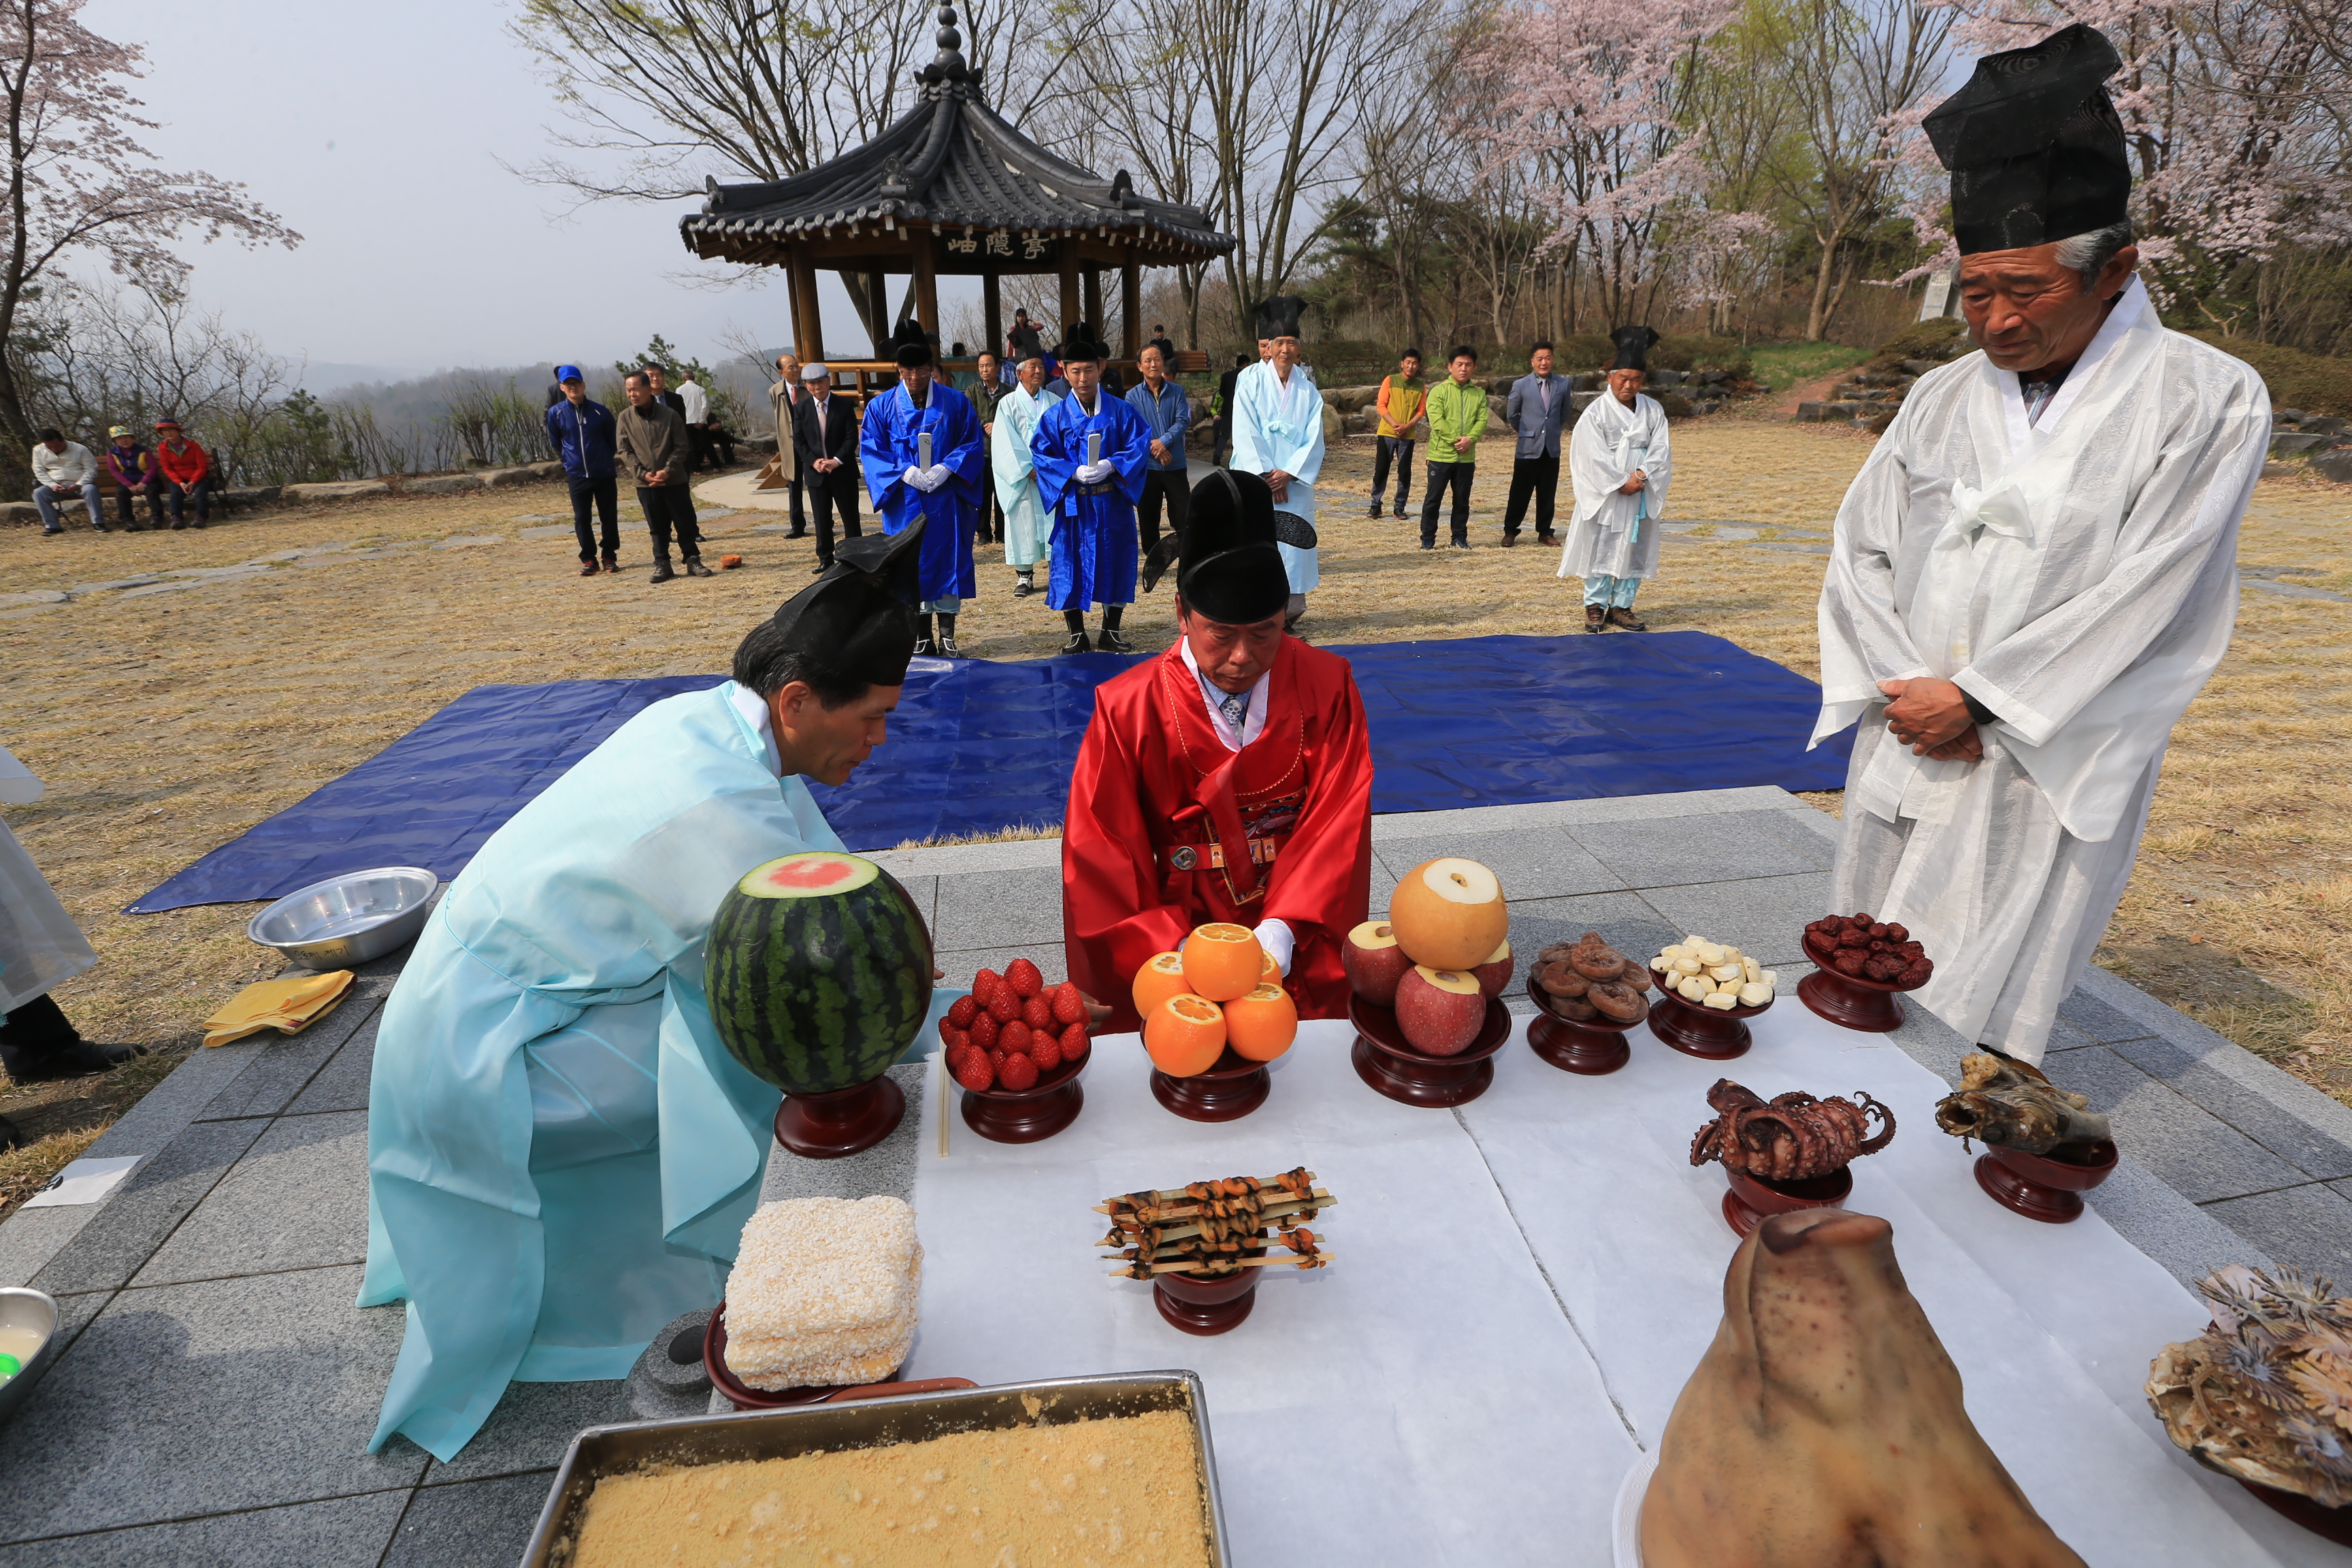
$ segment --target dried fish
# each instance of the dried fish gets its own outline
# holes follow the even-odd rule
[[[1937,1103],[1936,1116],[1938,1126],[1954,1136],[2042,1155],[2063,1144],[2080,1144],[2111,1140],[2108,1118],[2089,1110],[2086,1097],[2056,1088],[2037,1068],[1982,1052],[1971,1052],[1963,1058],[1963,1078],[1958,1088]]]

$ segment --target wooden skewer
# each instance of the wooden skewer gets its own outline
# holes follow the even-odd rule
[[[1197,1204],[1202,1201],[1185,1190],[1154,1191],[1150,1194],[1161,1205],[1179,1204]],[[1132,1209],[1136,1206],[1131,1200],[1135,1194],[1120,1194],[1115,1198],[1095,1205],[1096,1213],[1110,1214],[1120,1208]],[[1276,1178],[1261,1179],[1259,1191],[1275,1193],[1288,1196],[1295,1195]],[[1306,1174],[1310,1186],[1315,1179],[1313,1172]],[[1239,1201],[1234,1199],[1226,1199],[1223,1201]]]
[[[1306,1210],[1335,1206],[1338,1200],[1325,1190],[1318,1189],[1315,1196],[1304,1199],[1286,1197],[1279,1201],[1268,1203],[1259,1209],[1223,1216],[1224,1223],[1235,1223],[1253,1218],[1271,1218],[1286,1216]],[[1198,1220],[1203,1217],[1196,1207],[1179,1211],[1155,1211],[1151,1215],[1120,1215],[1114,1216],[1117,1226],[1123,1231],[1151,1227],[1165,1228],[1170,1221]]]
[[[1286,1266],[1303,1268],[1320,1267],[1333,1257],[1332,1253],[1319,1250],[1313,1254],[1303,1256],[1291,1255],[1273,1256],[1231,1260],[1239,1268]],[[1156,1262],[1150,1266],[1152,1275],[1202,1269],[1208,1266],[1199,1261],[1179,1260],[1171,1262]],[[1113,1272],[1110,1277],[1116,1279],[1139,1278],[1132,1267]]]

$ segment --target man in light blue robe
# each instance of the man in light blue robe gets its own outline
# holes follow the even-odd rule
[[[1043,406],[1036,396],[1045,381],[1042,358],[1031,355],[1017,365],[1017,384],[999,399],[992,435],[991,473],[1004,521],[1004,555],[1016,575],[1014,597],[1026,597],[1034,593],[1034,566],[1045,554],[1049,526],[1035,480],[1031,441]]]
[[[896,351],[901,385],[868,401],[858,439],[861,467],[886,534],[896,535],[916,516],[929,517],[919,564],[919,609],[925,617],[917,654],[959,657],[954,626],[962,601],[976,592],[972,534],[982,500],[981,482],[989,450],[977,413],[966,395],[934,380],[935,358],[929,343],[910,342]],[[924,462],[924,437],[929,437],[929,462]]]
[[[1135,509],[1148,480],[1150,436],[1149,427],[1132,406],[1100,387],[1103,347],[1090,342],[1072,342],[1058,350],[1071,394],[1044,409],[1031,438],[1032,457],[1039,495],[1052,522],[1052,557],[1048,605],[1063,613],[1070,635],[1064,654],[1090,651],[1083,616],[1092,603],[1104,606],[1099,648],[1118,654],[1135,651],[1120,629],[1124,608],[1135,599],[1139,535]]]
[[[1268,358],[1240,372],[1234,384],[1231,468],[1265,476],[1273,490],[1277,510],[1313,528],[1316,506],[1315,488],[1325,449],[1322,396],[1312,377],[1299,363],[1299,316],[1306,301],[1297,296],[1276,296],[1259,303],[1256,312],[1258,336],[1271,345]],[[1319,583],[1319,566],[1316,546],[1285,542],[1278,542],[1291,589],[1285,630],[1294,627],[1305,614],[1306,597]]]
[[[802,776],[838,786],[882,740],[913,646],[918,619],[902,597],[920,523],[895,542],[845,542],[835,565],[743,640],[730,681],[656,703],[631,720],[502,826],[446,890],[385,1005],[374,1055],[370,1100],[370,1245],[359,1306],[406,1300],[406,1331],[370,1449],[400,1433],[446,1462],[473,1437],[510,1383],[622,1378],[665,1322],[719,1300],[743,1225],[757,1203],[780,1092],[740,1067],[718,1040],[703,988],[704,940],[721,899],[746,871],[801,849],[840,848]]]

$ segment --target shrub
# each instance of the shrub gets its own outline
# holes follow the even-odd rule
[[[1752,375],[1752,361],[1748,348],[1736,339],[1702,335],[1664,337],[1650,351],[1649,361],[1654,367],[1686,372],[1720,370],[1731,373],[1736,378],[1746,379]]]
[[[1974,346],[1967,335],[1966,323],[1958,318],[1947,317],[1912,323],[1880,344],[1871,358],[1870,368],[1888,371],[1898,369],[1902,361],[1911,359],[1948,362],[1969,351]]]
[[[2313,354],[2293,348],[2270,345],[2205,330],[2188,334],[2252,365],[2263,378],[2274,408],[2293,407],[2309,413],[2352,418],[2352,359]]]

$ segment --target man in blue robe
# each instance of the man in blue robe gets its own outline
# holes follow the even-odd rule
[[[665,1322],[719,1300],[743,1225],[757,1203],[780,1092],[737,1065],[718,1039],[703,988],[704,941],[722,897],[747,870],[800,849],[842,848],[803,780],[839,786],[884,739],[918,630],[908,571],[926,529],[919,522],[896,539],[845,542],[835,566],[742,640],[730,682],[654,704],[628,721],[501,826],[446,889],[386,1002],[373,1058],[369,1121],[370,1241],[361,1307],[406,1300],[406,1331],[371,1449],[400,1433],[446,1462],[473,1437],[510,1383],[622,1378]]]
[[[1296,296],[1274,296],[1259,303],[1255,310],[1259,339],[1267,345],[1267,358],[1237,374],[1234,399],[1231,468],[1266,478],[1278,512],[1295,520],[1284,525],[1278,544],[1291,589],[1285,630],[1293,629],[1305,614],[1306,597],[1319,583],[1319,564],[1313,535],[1316,514],[1315,487],[1325,451],[1324,403],[1311,374],[1300,362],[1300,315],[1306,301]]]
[[[1057,352],[1071,392],[1041,413],[1031,438],[1034,475],[1052,531],[1049,607],[1062,612],[1070,635],[1064,654],[1090,651],[1083,616],[1091,604],[1103,605],[1100,649],[1121,654],[1135,651],[1120,629],[1124,607],[1134,601],[1138,570],[1139,531],[1136,509],[1149,479],[1150,431],[1139,414],[1122,399],[1106,394],[1099,384],[1105,350],[1097,342],[1067,342]]]
[[[935,356],[928,342],[909,342],[896,351],[900,385],[868,401],[858,441],[862,470],[887,534],[895,535],[917,516],[928,517],[919,564],[919,607],[924,618],[916,652],[958,658],[954,629],[961,601],[976,592],[972,534],[982,500],[988,447],[977,412],[966,395],[934,380]]]

